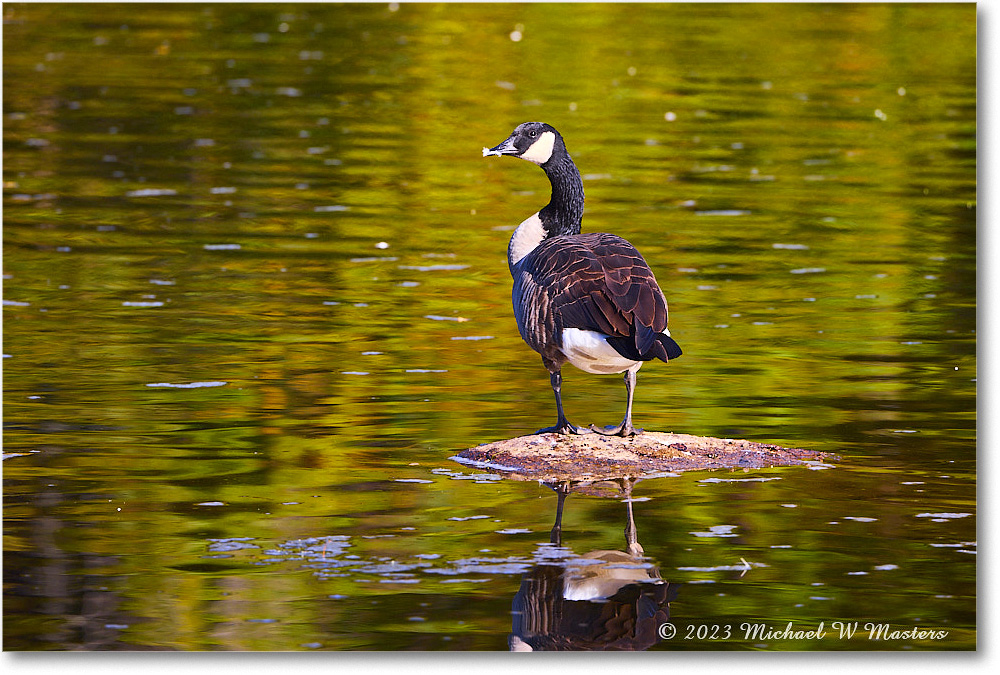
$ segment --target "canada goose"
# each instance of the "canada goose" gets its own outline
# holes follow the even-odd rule
[[[492,148],[483,148],[483,157],[509,155],[530,161],[542,167],[552,186],[551,200],[545,207],[522,222],[513,233],[508,248],[509,267],[513,278],[513,309],[523,341],[540,354],[549,373],[558,414],[556,425],[536,432],[569,434],[589,433],[566,420],[561,401],[561,368],[567,361],[585,372],[598,374],[625,373],[628,409],[620,426],[601,428],[591,425],[589,430],[608,435],[630,436],[636,433],[630,418],[637,372],[643,362],[657,358],[666,361],[679,357],[682,352],[667,330],[667,302],[646,262],[629,242],[618,236],[605,233],[580,234],[585,197],[580,174],[567,151],[561,134],[549,124],[530,122],[519,125],[506,140]]]

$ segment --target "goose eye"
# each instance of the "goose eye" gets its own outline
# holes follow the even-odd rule
[[[537,136],[537,132],[533,130],[529,132],[529,136],[533,138]]]

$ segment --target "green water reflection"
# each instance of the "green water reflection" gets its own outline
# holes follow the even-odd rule
[[[543,173],[527,163],[479,157],[520,122],[537,118],[560,128],[583,175],[588,198],[584,229],[621,233],[645,253],[666,293],[683,359],[642,369],[634,422],[650,429],[759,440],[841,454],[837,469],[688,474],[638,483],[634,516],[648,563],[679,592],[669,611],[676,626],[752,622],[809,627],[838,620],[949,630],[943,640],[663,640],[653,649],[969,649],[975,647],[976,515],[976,17],[974,4],[892,5],[46,5],[6,3],[4,11],[4,463],[4,645],[6,649],[508,649],[513,601],[527,571],[548,559],[556,496],[545,486],[511,482],[449,461],[462,448],[528,432],[554,421],[547,373],[515,331],[505,251],[511,228],[546,202]],[[567,500],[562,543],[576,555],[625,546],[620,499],[574,494]],[[607,425],[619,421],[624,397],[620,380],[567,371],[563,393],[570,419]]]

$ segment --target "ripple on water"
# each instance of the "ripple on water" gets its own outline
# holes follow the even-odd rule
[[[385,563],[367,565],[356,568],[359,573],[379,575],[399,573],[422,569],[430,566],[431,562],[401,563],[394,561],[390,561]]]
[[[723,209],[719,210],[694,211],[696,216],[713,216],[732,217],[750,215],[751,212],[747,210],[727,209]]]
[[[459,264],[434,264],[430,265],[399,265],[398,269],[423,272],[434,271],[456,271],[466,269],[470,266],[469,265]]]
[[[165,382],[159,383],[149,383],[145,386],[152,388],[167,388],[188,389],[214,387],[225,386],[229,382],[223,381],[199,381],[201,382],[181,383],[169,383]]]
[[[437,475],[443,475],[447,476],[453,480],[471,480],[475,482],[493,482],[502,480],[502,476],[494,473],[484,473],[468,474],[443,468],[431,469],[431,473]]]
[[[739,536],[732,531],[737,529],[737,525],[716,525],[708,528],[708,532],[702,532],[692,531],[688,533],[698,537],[734,537]]]
[[[398,258],[394,256],[371,256],[367,257],[360,257],[350,258],[348,262],[357,263],[380,262],[393,262],[398,260]]]
[[[126,197],[145,197],[168,196],[178,195],[176,189],[156,188],[145,188],[126,192]]]
[[[766,564],[758,562],[748,562],[745,564],[741,562],[740,564],[730,565],[723,565],[707,567],[689,566],[675,568],[680,571],[706,572],[727,571],[744,571],[751,568],[765,568],[770,566]]]
[[[259,545],[248,543],[254,539],[250,537],[235,537],[237,538],[215,539],[209,539],[208,550],[214,552],[225,552],[249,549],[259,549]]]
[[[452,576],[468,574],[509,575],[523,574],[531,568],[533,561],[518,557],[510,557],[508,558],[473,558],[456,560],[451,563],[452,567],[429,568],[424,571],[428,573]]]
[[[722,483],[745,482],[766,482],[770,481],[781,480],[781,477],[764,477],[742,478],[717,478],[713,477],[711,478],[702,479],[697,482],[702,483]]]
[[[955,513],[944,512],[940,513],[924,513],[916,514],[916,518],[930,518],[932,522],[949,522],[950,520],[968,517],[972,515],[971,513]]]

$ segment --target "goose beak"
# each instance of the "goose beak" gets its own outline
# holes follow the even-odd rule
[[[483,157],[493,156],[514,155],[518,154],[519,150],[515,146],[513,136],[511,136],[501,143],[492,148],[483,147]]]

